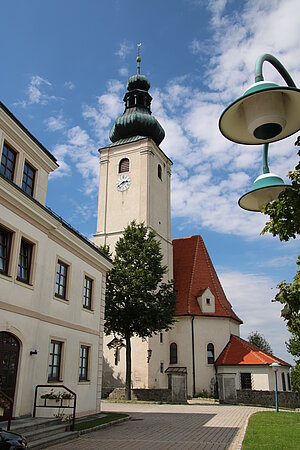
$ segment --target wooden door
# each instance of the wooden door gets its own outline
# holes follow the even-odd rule
[[[18,365],[20,346],[19,340],[15,336],[10,333],[6,332],[0,332],[0,391],[2,391],[11,398],[14,400]],[[7,420],[7,411],[2,418],[0,416],[0,420]]]

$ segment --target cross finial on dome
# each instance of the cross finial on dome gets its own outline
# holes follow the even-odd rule
[[[136,58],[137,64],[137,74],[140,74],[140,64],[141,60],[140,53],[140,49],[142,44],[140,43],[138,43],[137,46],[137,60]]]

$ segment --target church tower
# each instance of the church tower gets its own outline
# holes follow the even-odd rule
[[[150,109],[152,98],[149,93],[150,84],[146,76],[140,74],[140,56],[137,56],[137,74],[130,77],[127,84],[127,91],[124,97],[125,109],[123,115],[117,118],[110,132],[110,139],[113,143],[100,150],[100,175],[98,205],[97,230],[94,239],[95,245],[109,245],[112,252],[125,227],[134,219],[138,223],[142,222],[156,233],[161,242],[161,250],[164,256],[163,263],[168,266],[169,271],[166,275],[166,279],[172,279],[172,250],[170,226],[170,189],[171,161],[159,147],[165,135],[163,128],[152,114]]]

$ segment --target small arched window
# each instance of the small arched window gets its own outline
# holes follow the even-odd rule
[[[129,160],[128,158],[124,158],[120,161],[119,166],[119,173],[121,173],[128,172],[129,170]]]
[[[210,342],[207,346],[207,363],[210,364],[214,364],[214,359],[215,361],[214,354],[214,345],[211,343]]]
[[[170,348],[170,364],[177,364],[177,344],[175,343],[171,343]]]
[[[162,179],[162,168],[160,164],[158,164],[158,177],[161,181]]]

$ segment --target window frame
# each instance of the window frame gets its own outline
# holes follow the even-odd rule
[[[252,390],[252,376],[251,372],[241,372],[240,375],[241,390]]]
[[[157,174],[158,178],[162,181],[162,168],[161,164],[158,163],[157,170]]]
[[[83,292],[82,301],[82,306],[85,310],[89,311],[93,311],[93,305],[94,287],[94,282],[95,282],[94,278],[93,278],[86,274],[84,274]],[[88,281],[91,283],[91,287],[89,288],[86,287],[86,281]],[[88,297],[86,294],[88,292],[90,293]]]
[[[33,261],[35,244],[25,237],[21,236],[19,248],[19,255],[17,269],[17,274],[16,278],[18,282],[24,283],[28,285],[32,284]],[[25,268],[24,264],[20,265],[21,259],[22,256],[26,257],[27,261],[27,265]],[[27,253],[28,249],[30,249],[29,255],[24,255],[22,254],[22,250],[24,251],[25,248]],[[25,277],[21,275],[24,270],[28,271],[27,272],[27,276]]]
[[[160,364],[160,374],[163,374],[164,372],[164,362],[161,361]]]
[[[287,379],[288,391],[291,391],[292,390],[291,383],[290,372],[287,372]]]
[[[214,344],[210,342],[211,343],[208,343],[206,347],[207,363],[209,365],[211,365],[215,363],[215,351]],[[208,353],[212,353],[212,357],[210,354]]]
[[[14,232],[9,229],[1,224],[0,225],[0,233],[3,232],[4,238],[4,240],[6,236],[8,242],[4,243],[4,245],[3,246],[1,239],[0,242],[0,260],[4,261],[3,262],[3,266],[6,265],[6,266],[3,270],[0,265],[0,274],[2,275],[9,276],[10,272],[11,262],[11,253],[12,249],[13,239]],[[3,248],[3,254],[2,253],[1,248]]]
[[[57,258],[56,262],[55,283],[55,289],[54,294],[55,298],[57,298],[61,300],[68,301],[68,288],[70,272],[70,265],[66,262],[60,258]],[[58,272],[58,265],[66,267],[66,274],[64,275],[60,273],[62,272]],[[63,289],[63,294],[62,296],[59,292],[59,287],[57,293],[57,286],[60,287],[62,286],[64,290]],[[61,278],[65,279],[65,284],[60,284]],[[59,275],[59,283],[57,278]]]
[[[62,371],[63,353],[65,342],[54,338],[50,340],[49,358],[48,367],[48,374],[47,378],[48,382],[62,382],[63,380],[62,375]],[[58,371],[57,376],[53,376],[54,368],[58,368]],[[58,344],[60,350],[59,353],[55,353],[55,349]],[[54,364],[54,360],[55,356],[58,356],[58,364]],[[51,368],[51,377],[49,374],[50,366]],[[53,354],[52,351],[52,344],[54,345],[53,350]]]
[[[170,360],[170,364],[177,364],[178,362],[178,347],[176,343],[174,342],[173,341],[170,345],[169,351],[170,355],[169,353]]]
[[[85,382],[89,382],[90,380],[89,374],[90,368],[90,360],[91,346],[86,344],[80,344],[79,353],[79,367],[78,382],[80,383]],[[86,355],[83,354],[82,351],[86,351]],[[85,374],[82,373],[85,372]]]
[[[29,195],[33,197],[34,193],[36,176],[36,170],[33,166],[32,164],[31,164],[25,159],[24,163],[22,179],[22,190]],[[32,171],[33,175],[32,177],[29,176],[27,172],[26,175],[26,181],[24,181],[25,169],[26,167],[30,170]],[[28,183],[28,179],[32,179],[32,184]]]
[[[287,391],[286,382],[285,372],[283,372],[285,371],[281,372],[281,377],[282,389],[284,392]]]
[[[17,162],[18,152],[11,147],[5,140],[2,147],[1,159],[0,164],[0,173],[7,179],[13,182],[15,181],[15,177],[16,171]],[[8,167],[7,161],[9,160],[8,155],[9,152],[13,154],[14,155],[13,166],[12,170],[8,169],[7,165]],[[4,166],[3,161],[4,156],[6,159],[6,163]],[[11,176],[7,176],[7,171],[11,172]],[[7,153],[8,154],[4,155],[4,149],[6,149]],[[2,167],[4,167],[3,172],[5,173],[2,173]]]

